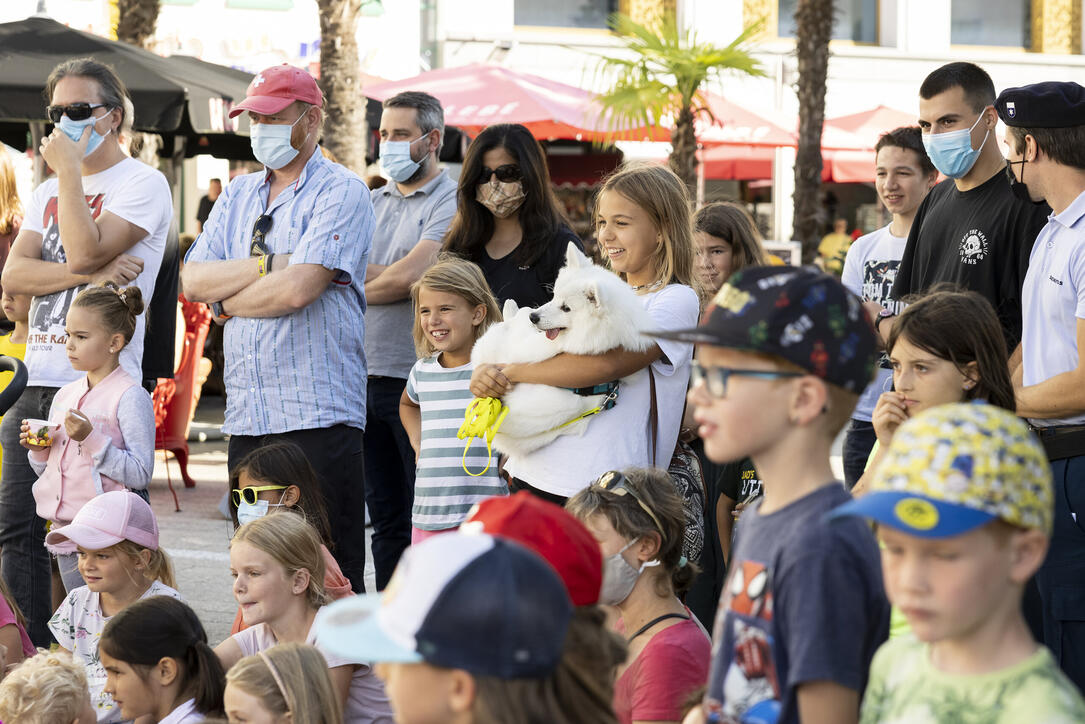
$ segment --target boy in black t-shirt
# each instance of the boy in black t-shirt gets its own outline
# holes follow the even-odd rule
[[[742,512],[715,628],[713,662],[704,705],[686,721],[769,721],[791,724],[855,724],[871,658],[887,634],[889,607],[883,592],[877,548],[869,527],[854,519],[845,528],[827,524],[824,514],[851,497],[832,472],[829,454],[834,438],[850,417],[858,396],[873,377],[876,338],[859,299],[845,290],[836,278],[807,268],[751,267],[734,274],[710,303],[702,327],[658,335],[699,344],[689,399],[709,458],[722,461],[750,457],[762,477],[763,497]]]
[[[1034,204],[1016,199],[1005,174],[1006,165],[994,131],[998,118],[994,108],[995,89],[987,73],[972,63],[956,62],[941,67],[929,74],[920,88],[919,119],[926,151],[937,169],[948,178],[932,190],[917,210],[892,293],[894,299],[926,291],[939,282],[948,282],[981,294],[996,308],[1009,351],[1016,347],[1021,337],[1021,289],[1033,241],[1046,223],[1050,210],[1046,204]],[[880,317],[877,324],[884,339],[889,329]]]

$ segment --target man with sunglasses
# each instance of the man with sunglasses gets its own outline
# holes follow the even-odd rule
[[[376,224],[365,287],[368,304],[366,354],[369,370],[365,448],[366,502],[374,526],[372,543],[377,590],[383,590],[403,550],[409,545],[415,473],[415,455],[399,417],[400,399],[416,357],[412,334],[413,314],[409,296],[410,287],[434,261],[456,210],[457,184],[437,165],[444,132],[443,110],[437,98],[423,92],[404,92],[385,100],[380,127],[380,164],[391,182],[371,192]]]
[[[362,431],[365,427],[366,363],[363,349],[365,297],[363,286],[374,222],[368,191],[359,176],[324,157],[318,145],[323,117],[323,96],[314,79],[305,71],[283,64],[259,72],[249,85],[246,98],[229,112],[231,117],[248,112],[253,153],[266,169],[233,179],[213,207],[202,231],[188,253],[181,277],[187,298],[208,303],[224,327],[226,406],[225,432],[231,435],[228,452],[230,468],[251,451],[270,441],[288,440],[302,448],[322,483],[337,560],[356,592],[364,591],[365,540],[362,466]]]
[[[82,376],[71,367],[66,350],[65,322],[72,300],[89,284],[108,282],[139,287],[145,300],[151,301],[172,217],[172,198],[166,178],[155,169],[127,156],[117,140],[127,118],[127,90],[112,68],[87,57],[64,62],[54,69],[46,82],[47,114],[55,128],[41,143],[41,155],[56,174],[33,191],[22,227],[3,271],[3,286],[8,293],[32,295],[26,362],[30,378],[26,390],[0,426],[0,439],[4,450],[0,504],[0,566],[13,595],[28,618],[30,636],[37,645],[48,645],[50,637],[45,625],[50,615],[50,567],[44,543],[44,522],[35,516],[31,488],[36,478],[17,439],[22,418],[48,418],[55,391]],[[121,352],[120,364],[135,380],[141,380],[146,314],[139,317],[132,340]]]

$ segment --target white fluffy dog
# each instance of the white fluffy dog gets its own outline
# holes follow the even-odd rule
[[[566,253],[566,263],[555,281],[553,300],[537,309],[518,309],[514,300],[506,301],[503,313],[504,321],[491,327],[475,344],[471,356],[473,364],[490,363],[504,364],[538,362],[560,353],[599,354],[620,347],[635,351],[646,350],[653,342],[641,334],[652,327],[650,318],[632,289],[615,274],[592,263],[571,243]],[[544,446],[562,434],[582,434],[590,422],[591,416],[566,426],[562,425],[602,404],[605,394],[581,396],[568,389],[536,384],[518,384],[503,398],[510,411],[493,440],[494,447],[506,454],[518,456]]]

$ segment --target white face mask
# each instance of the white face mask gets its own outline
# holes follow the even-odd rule
[[[255,504],[251,504],[246,501],[242,501],[237,509],[237,517],[239,525],[243,525],[263,517],[267,514],[270,507],[286,507],[281,502],[282,496],[279,503],[272,504],[265,500],[258,499]]]
[[[600,593],[599,603],[607,605],[618,605],[628,598],[641,574],[648,568],[660,565],[658,560],[646,561],[637,569],[628,563],[622,554],[638,541],[634,539],[628,543],[616,553],[603,560],[603,578]]]
[[[298,149],[294,148],[291,143],[292,128],[307,115],[308,108],[298,119],[290,125],[280,124],[255,123],[251,125],[250,134],[250,142],[254,155],[258,161],[268,168],[275,170],[280,169],[292,161],[299,153]]]

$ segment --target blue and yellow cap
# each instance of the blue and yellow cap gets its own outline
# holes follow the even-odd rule
[[[1052,475],[1043,449],[1022,420],[1005,410],[982,403],[960,403],[935,407],[902,424],[897,430],[882,465],[876,471],[867,495],[836,508],[830,517],[855,515],[866,517],[909,534],[930,539],[960,535],[997,518],[1019,527],[1039,529],[1050,535],[1053,522]]]

